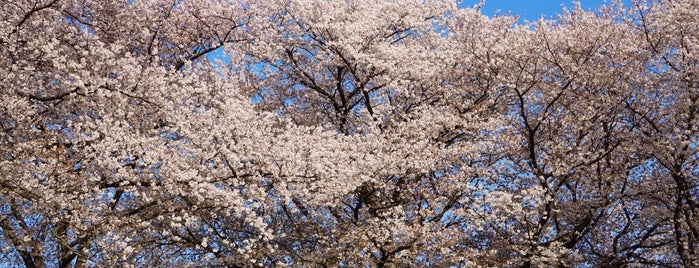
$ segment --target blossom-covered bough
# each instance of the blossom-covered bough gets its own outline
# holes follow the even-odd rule
[[[486,17],[476,8],[459,8],[453,1],[332,1],[310,0],[250,1],[203,0],[183,1],[26,1],[0,1],[0,249],[0,262],[25,267],[188,266],[410,267],[415,266],[557,267],[622,266],[690,267],[699,265],[699,121],[698,56],[699,10],[694,1],[615,2],[597,11],[566,10],[555,20],[523,23],[511,16]]]

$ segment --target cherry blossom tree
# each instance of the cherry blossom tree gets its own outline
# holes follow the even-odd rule
[[[699,244],[698,194],[699,150],[697,146],[698,136],[699,94],[697,70],[699,63],[696,52],[699,47],[696,23],[688,23],[684,21],[699,14],[696,4],[677,1],[670,1],[666,3],[655,3],[649,7],[636,4],[633,14],[634,25],[643,38],[639,50],[646,54],[644,76],[636,83],[643,85],[642,90],[635,90],[633,99],[627,102],[626,106],[633,114],[638,139],[646,144],[639,147],[646,156],[647,165],[652,166],[658,190],[650,195],[659,200],[659,211],[653,214],[664,213],[664,226],[672,236],[668,238],[676,262],[681,265],[694,266],[699,262],[699,253],[696,249]]]
[[[618,0],[593,12],[577,7],[562,12],[557,19],[523,23],[512,16],[484,17],[477,8],[460,8],[450,0],[367,1],[280,0],[112,1],[0,1],[0,262],[27,267],[143,266],[400,267],[419,266],[550,267],[628,266],[691,267],[699,265],[699,181],[697,61],[699,9],[693,1],[634,2],[628,7]]]

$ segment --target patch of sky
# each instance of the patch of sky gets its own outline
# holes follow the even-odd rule
[[[224,47],[222,46],[206,54],[207,59],[218,68],[223,68],[221,67],[229,66],[231,63],[230,56],[224,51]]]
[[[548,1],[528,1],[506,0],[487,0],[483,1],[477,0],[465,0],[458,5],[462,8],[478,6],[482,3],[481,8],[482,14],[492,17],[498,15],[503,15],[505,14],[518,16],[520,18],[519,22],[531,21],[535,21],[541,18],[548,19],[555,19],[557,14],[562,14],[563,8],[572,9],[577,1],[570,0]],[[589,10],[593,11],[604,5],[609,5],[613,2],[610,0],[584,0],[580,2],[581,7],[585,10]],[[624,0],[622,5],[631,6],[631,0]]]

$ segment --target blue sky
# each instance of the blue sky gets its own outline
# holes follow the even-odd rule
[[[542,14],[547,19],[551,19],[555,18],[555,15],[561,13],[563,6],[572,7],[575,1],[571,0],[485,0],[485,4],[482,9],[482,13],[486,15],[491,16],[499,12],[496,11],[500,9],[500,14],[510,13],[511,14],[520,16],[520,20],[538,20]],[[610,3],[612,0],[580,0],[582,7],[587,10],[594,10],[606,3]],[[469,7],[479,3],[479,0],[464,0],[460,7]],[[627,4],[628,0],[623,2]]]

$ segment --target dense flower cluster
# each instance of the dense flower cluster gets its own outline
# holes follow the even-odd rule
[[[256,0],[128,1],[21,0],[0,2],[0,262],[28,267],[187,266],[409,267],[414,266],[452,267],[699,266],[699,9],[695,1],[634,2],[630,7],[617,0],[597,11],[565,10],[557,19],[523,23],[511,16],[486,17],[476,8],[460,8],[450,0],[414,0],[394,1]]]

